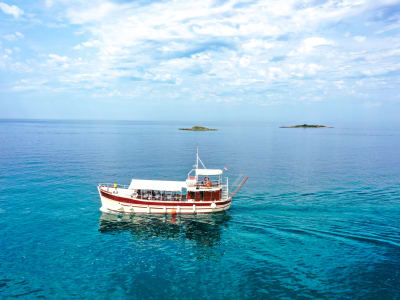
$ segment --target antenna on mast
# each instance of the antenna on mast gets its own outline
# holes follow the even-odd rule
[[[203,168],[207,168],[206,167],[202,161],[199,157],[198,151],[198,147],[197,145],[196,160],[196,169],[198,169],[199,165],[199,160],[200,162],[203,167]]]
[[[196,158],[196,169],[198,169],[198,164],[199,158],[198,151],[198,147],[197,145]]]

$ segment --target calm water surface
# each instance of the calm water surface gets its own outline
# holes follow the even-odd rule
[[[176,129],[194,124],[143,122],[47,121],[22,121],[2,120],[0,127],[0,298],[56,298],[141,299],[145,298],[200,299],[264,298],[279,299],[331,299],[335,298],[400,299],[400,130],[364,128],[352,126],[329,129],[279,129],[277,124],[204,124],[220,128],[215,132],[183,132]],[[130,178],[183,180],[193,164],[197,144],[202,159],[209,169],[228,166],[231,183],[241,174],[249,175],[249,181],[234,200],[231,210],[226,213],[210,216],[163,217],[141,216],[113,216],[100,213],[96,184],[100,182],[130,183]]]

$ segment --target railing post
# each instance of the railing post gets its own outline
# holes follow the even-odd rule
[[[226,186],[226,190],[227,198],[229,198],[229,186],[228,177],[226,177],[227,181],[225,182],[227,182]]]

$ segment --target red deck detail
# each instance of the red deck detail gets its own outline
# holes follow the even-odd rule
[[[206,203],[197,201],[195,202],[176,202],[154,201],[146,201],[134,199],[124,197],[116,196],[118,195],[108,193],[102,190],[100,190],[101,196],[102,196],[111,200],[126,203],[142,205],[146,205],[167,206],[184,206],[191,207],[195,204],[197,206],[210,206],[211,202]],[[230,198],[229,200],[222,202],[217,202],[216,204],[217,206],[221,206],[227,204],[231,202]]]

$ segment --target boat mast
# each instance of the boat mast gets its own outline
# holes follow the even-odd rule
[[[196,162],[195,167],[196,171],[195,172],[195,176],[196,182],[198,181],[198,177],[197,173],[198,165],[199,158],[198,151],[198,147],[197,145],[196,158]]]
[[[206,167],[200,158],[198,153],[199,151],[198,152],[198,147],[197,145],[196,158],[195,170],[199,169],[199,162],[200,162],[203,168],[206,169]],[[198,178],[197,171],[196,172],[196,176],[195,174],[196,180],[197,182]]]
[[[198,148],[197,146],[196,159],[196,169],[198,169],[199,156],[198,153]]]
[[[196,159],[196,168],[197,170],[199,166],[199,162],[200,162],[203,168],[206,169],[206,166],[205,165],[200,158],[198,154],[198,148],[197,146]]]

